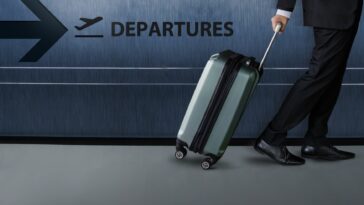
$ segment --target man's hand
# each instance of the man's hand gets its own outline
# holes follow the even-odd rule
[[[288,19],[289,20],[287,17],[280,15],[276,15],[271,19],[272,23],[272,25],[274,31],[278,23],[281,23],[282,25],[281,32],[283,33],[285,30],[288,23]]]

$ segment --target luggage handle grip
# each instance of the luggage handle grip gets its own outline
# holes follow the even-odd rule
[[[278,34],[281,30],[283,25],[281,24],[283,23],[278,23],[275,28],[274,30],[274,34],[263,57],[259,66],[258,70],[259,72],[261,71],[263,67],[270,50],[275,40],[278,35]]]

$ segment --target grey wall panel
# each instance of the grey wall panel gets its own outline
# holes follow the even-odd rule
[[[0,68],[0,84],[9,83],[81,83],[85,84],[90,83],[95,84],[99,83],[112,84],[152,84],[191,84],[195,85],[200,77],[203,68],[105,68],[77,68],[73,67],[65,68],[11,68]],[[265,68],[263,77],[261,78],[260,83],[264,85],[291,84],[295,82],[307,69],[289,68]],[[344,77],[343,83],[353,83],[357,84],[364,83],[364,72],[363,68],[348,68]]]
[[[79,66],[83,67],[92,66],[139,67],[202,67],[208,57],[212,54],[229,48],[246,54],[261,57],[271,35],[270,17],[275,13],[275,0],[217,0],[211,1],[195,0],[70,0],[40,0],[69,30],[38,63],[18,63],[19,59],[34,45],[37,40],[0,40],[0,66]],[[234,37],[169,37],[163,38],[142,36],[138,38],[130,37],[111,37],[111,21],[145,21],[149,23],[155,21],[234,21]],[[309,56],[313,43],[311,30],[302,26],[302,11],[300,2],[290,22],[287,33],[280,38],[268,63],[272,67],[307,67]],[[35,16],[18,0],[2,0],[0,11],[0,20],[36,20]],[[350,67],[360,67],[364,65],[364,60],[361,56],[364,44],[364,28],[361,26],[350,62]],[[83,24],[78,18],[85,17],[93,18],[97,16],[103,16],[105,20],[79,33],[73,26]],[[74,34],[105,34],[105,39],[75,39]]]
[[[37,40],[0,40],[0,135],[48,136],[119,137],[171,137],[175,136],[197,81],[206,62],[211,54],[227,49],[231,49],[252,56],[261,57],[271,36],[270,19],[275,12],[275,0],[217,0],[211,1],[192,0],[40,0],[69,30],[37,63],[19,63],[20,58],[33,47]],[[275,113],[291,85],[305,70],[292,68],[306,68],[313,42],[311,29],[302,26],[302,14],[300,0],[286,33],[280,37],[267,63],[268,68],[237,131],[237,137],[255,137]],[[362,95],[364,79],[362,51],[364,47],[364,29],[362,22],[350,60],[350,67],[357,68],[348,71],[345,78],[343,91],[330,123],[330,137],[361,137],[364,133],[364,129],[360,124],[363,120],[363,99]],[[234,21],[234,37],[150,37],[143,35],[139,37],[111,37],[111,21],[145,21],[149,23],[156,21]],[[2,0],[0,8],[0,21],[34,21],[38,18],[19,0]],[[79,32],[73,26],[82,24],[80,17],[92,18],[100,15],[105,19],[89,29]],[[84,39],[74,38],[78,34],[102,34],[106,36],[101,39]],[[305,122],[291,132],[291,136],[302,136],[305,127]]]
[[[121,68],[79,69],[75,68],[63,69],[29,69],[9,68],[11,69],[0,69],[0,136],[16,136],[111,137],[175,137],[202,69],[175,68],[163,69],[133,69]],[[276,112],[290,87],[297,77],[306,70],[300,69],[267,69],[264,76],[251,101],[236,133],[236,137],[256,137]],[[364,90],[364,69],[349,69],[345,77],[344,84],[341,96],[330,123],[330,137],[362,137],[364,130],[361,124],[364,120],[364,99],[362,94]],[[291,137],[301,137],[304,133],[306,123],[304,122],[290,133]]]
[[[40,136],[55,137],[59,136],[68,137],[159,137],[174,136],[192,92],[193,86],[106,86],[68,85],[70,86],[58,85],[1,85],[0,90],[1,99],[0,106],[0,135],[5,136]]]

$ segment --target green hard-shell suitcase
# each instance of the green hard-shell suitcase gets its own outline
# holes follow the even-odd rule
[[[205,67],[193,95],[185,115],[177,136],[175,158],[182,159],[186,156],[187,152],[186,148],[193,152],[202,154],[208,156],[200,163],[203,169],[208,169],[220,159],[224,153],[234,133],[246,106],[262,74],[262,68],[268,53],[282,25],[278,25],[271,41],[260,64],[254,58],[244,56],[228,50],[212,56]]]

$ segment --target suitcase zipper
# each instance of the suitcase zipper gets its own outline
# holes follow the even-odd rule
[[[202,153],[214,126],[220,113],[224,103],[233,84],[236,78],[239,71],[242,59],[246,57],[238,55],[228,60],[223,69],[222,74],[216,87],[211,100],[209,104],[199,127],[193,140],[191,144],[190,150],[195,152]]]

